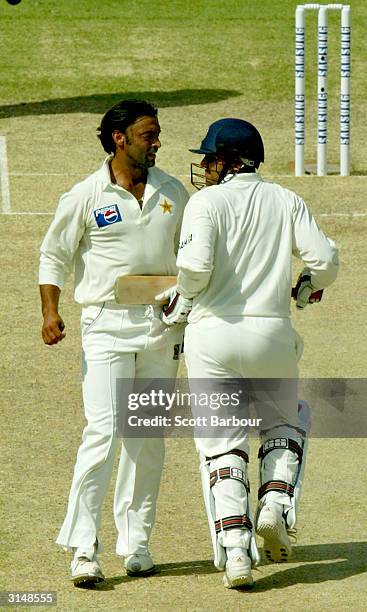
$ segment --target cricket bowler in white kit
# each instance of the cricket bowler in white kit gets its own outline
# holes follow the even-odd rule
[[[303,260],[305,268],[293,293],[299,308],[321,299],[322,290],[336,279],[338,260],[335,244],[320,230],[302,198],[281,186],[263,180],[256,170],[264,159],[263,141],[256,128],[244,120],[227,118],[217,121],[210,126],[200,148],[191,151],[204,156],[200,164],[201,182],[198,186],[198,172],[192,164],[192,181],[195,186],[206,187],[191,197],[185,210],[177,263],[179,270],[177,285],[171,296],[171,303],[162,314],[162,319],[169,325],[182,320],[192,307],[185,333],[185,354],[191,391],[200,390],[200,383],[194,379],[216,379],[215,389],[225,391],[231,388],[231,379],[264,379],[263,386],[255,392],[255,407],[261,419],[260,483],[256,521],[251,517],[247,471],[249,448],[246,429],[240,425],[228,428],[225,437],[218,435],[212,427],[210,437],[196,436],[196,445],[201,457],[202,484],[217,568],[225,571],[224,584],[229,588],[252,585],[251,567],[259,562],[254,531],[264,538],[264,550],[270,560],[276,562],[286,561],[291,553],[290,532],[294,529],[296,504],[300,491],[306,433],[299,416],[299,404],[297,396],[298,356],[301,341],[292,328],[290,317],[292,270],[292,254]],[[226,417],[226,407],[215,412],[218,417]]]
[[[75,270],[75,299],[82,307],[81,321],[83,357],[83,395],[86,423],[77,457],[66,516],[57,539],[59,545],[73,552],[71,571],[74,584],[98,582],[104,578],[97,555],[103,548],[97,534],[101,521],[101,508],[111,477],[113,464],[118,445],[117,423],[128,406],[119,404],[116,395],[116,379],[175,378],[178,364],[178,345],[182,343],[183,327],[169,329],[160,320],[161,307],[149,304],[130,306],[116,303],[114,295],[115,279],[121,275],[173,275],[177,274],[176,257],[182,216],[188,197],[187,191],[179,181],[154,166],[159,145],[160,128],[155,107],[143,101],[125,100],[111,108],[103,117],[98,136],[108,156],[102,167],[61,197],[55,216],[41,246],[39,279],[44,319],[42,333],[45,344],[53,345],[64,338],[64,324],[58,310],[59,295],[71,271]],[[147,575],[155,570],[148,548],[149,538],[153,525],[164,454],[164,440],[157,438],[123,438],[115,492],[114,513],[118,534],[116,553],[125,557],[125,568],[130,575]]]

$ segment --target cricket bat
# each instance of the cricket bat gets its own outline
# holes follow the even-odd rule
[[[176,284],[176,276],[166,276],[144,275],[137,276],[129,275],[117,277],[114,289],[115,299],[118,304],[136,305],[143,304],[159,304],[155,299],[156,295]],[[159,302],[162,304],[166,302]]]

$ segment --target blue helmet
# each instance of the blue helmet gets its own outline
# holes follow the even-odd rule
[[[257,129],[250,123],[244,120],[233,118],[225,118],[216,121],[210,125],[207,133],[201,144],[200,149],[190,149],[191,152],[199,154],[226,155],[226,154],[235,155],[243,159],[246,165],[258,167],[261,162],[264,162],[264,148],[262,139]]]

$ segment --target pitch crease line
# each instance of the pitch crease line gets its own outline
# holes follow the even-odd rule
[[[4,136],[0,136],[0,176],[1,184],[2,206],[2,212],[8,215],[11,211],[9,182],[8,161],[7,156],[6,137]]]
[[[34,176],[85,176],[88,172],[84,173],[80,172],[81,173],[63,172],[11,172],[10,171],[9,176],[19,177]]]
[[[48,212],[3,212],[2,214],[5,216],[50,216],[55,214],[54,212],[50,212],[46,211]]]

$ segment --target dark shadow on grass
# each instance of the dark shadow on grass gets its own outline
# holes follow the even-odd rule
[[[103,582],[93,586],[93,590],[103,591],[110,590],[114,590],[115,586],[121,584],[125,584],[132,581],[141,580],[153,580],[161,577],[170,576],[194,575],[218,573],[211,560],[200,560],[196,561],[188,561],[162,564],[157,565],[157,572],[151,576],[141,577],[132,577],[125,575],[121,575],[110,577]]]
[[[218,571],[215,567],[212,560],[200,560],[196,561],[191,561],[172,563],[162,564],[158,566],[159,572],[161,576],[174,576],[191,575],[208,574],[217,573]]]
[[[358,562],[358,560],[364,560],[366,570],[367,572],[367,541],[355,542],[337,543],[323,544],[304,546],[295,545],[293,549],[293,555],[291,559],[294,562],[304,562],[321,561],[341,559],[349,559]]]
[[[79,590],[92,591],[107,591],[114,590],[114,586],[112,582],[108,579],[98,583],[90,583],[86,582],[84,583],[78,584],[75,588]]]
[[[288,565],[279,565],[273,564],[274,572],[268,576],[261,577],[261,567],[254,574],[254,593],[293,586],[299,584],[313,584],[331,581],[337,581],[367,572],[367,542],[350,542],[304,546],[295,546],[291,563],[303,563],[294,568]]]
[[[291,562],[287,564],[266,564],[273,572],[267,576],[262,576],[262,568],[265,564],[253,571],[254,581],[253,590],[246,589],[246,593],[251,592],[257,593],[302,584],[315,584],[330,581],[339,581],[355,575],[359,575],[367,572],[367,542],[350,542],[344,543],[324,544],[294,547]],[[147,577],[132,577],[125,575],[119,575],[108,578],[103,582],[93,586],[92,589],[96,591],[107,591],[114,590],[116,586],[136,580],[155,580],[166,576],[205,575],[218,573],[211,560],[197,560],[162,564],[157,566],[157,573]]]
[[[160,108],[193,105],[198,105],[218,102],[233,97],[241,95],[239,91],[219,89],[185,89],[165,92],[157,91],[135,92],[124,92],[65,98],[54,99],[37,102],[27,102],[0,106],[0,118],[5,118],[32,115],[80,113],[96,113],[102,115],[113,105],[121,100],[130,98],[150,101]]]

